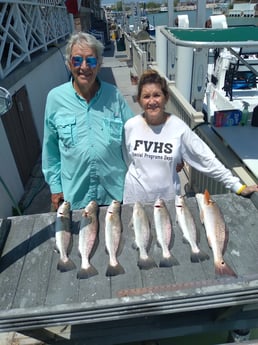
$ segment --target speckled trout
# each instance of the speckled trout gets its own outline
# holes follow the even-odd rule
[[[135,237],[135,247],[139,250],[138,267],[141,269],[149,269],[157,266],[154,260],[150,257],[148,253],[151,243],[151,238],[150,223],[144,208],[140,202],[135,202],[133,209],[133,213],[132,220]]]
[[[89,278],[98,274],[96,268],[90,263],[90,259],[96,249],[98,238],[99,223],[98,220],[98,204],[94,201],[90,201],[83,211],[81,220],[80,225],[79,236],[79,240],[78,247],[81,258],[81,267],[77,274],[77,279],[85,279]]]
[[[106,249],[109,255],[109,264],[106,271],[106,276],[114,276],[125,273],[124,269],[118,261],[117,256],[119,251],[121,235],[122,231],[122,225],[120,213],[121,209],[121,205],[119,201],[113,200],[107,209],[105,220],[105,241]]]
[[[166,205],[163,199],[158,198],[154,205],[154,221],[157,238],[157,241],[162,250],[162,258],[159,264],[160,267],[170,267],[174,265],[178,265],[178,262],[174,256],[170,252],[172,244],[173,233],[172,224],[168,210]]]
[[[60,258],[56,268],[60,271],[64,272],[72,270],[76,267],[74,263],[68,256],[71,250],[72,244],[71,222],[70,213],[70,204],[68,201],[64,201],[59,207],[57,211],[57,217],[56,219],[55,230],[56,248],[60,254]]]
[[[200,193],[196,193],[196,197],[200,212],[200,217],[201,221],[204,225],[209,245],[212,250],[214,259],[215,271],[216,275],[222,275],[237,276],[233,270],[225,261],[223,257],[224,252],[227,244],[228,238],[228,233],[224,219],[222,214],[216,202],[211,199],[209,192],[205,190],[204,194]]]
[[[190,255],[191,262],[196,262],[203,261],[210,258],[207,254],[200,249],[197,243],[197,232],[196,225],[194,221],[193,217],[187,205],[183,196],[176,196],[175,203],[176,210],[177,222],[183,234],[184,241],[190,245],[191,251],[191,257]]]

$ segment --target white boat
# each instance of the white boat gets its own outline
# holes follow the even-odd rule
[[[212,14],[214,15],[223,14],[226,16],[227,20],[228,26],[245,26],[247,25],[258,26],[258,4],[256,0],[244,1],[236,1],[233,3],[233,7],[231,10],[228,6],[228,4],[222,3],[218,3],[216,7],[214,7]]]
[[[258,47],[232,47],[228,49],[213,50],[213,56],[216,61],[208,66],[208,82],[204,102],[208,118],[210,118],[214,124],[219,125],[216,121],[216,115],[222,112],[230,114],[230,110],[236,110],[240,113],[240,118],[235,120],[234,124],[237,125],[241,120],[241,114],[247,103],[250,114],[252,114],[254,109],[258,104],[258,91],[257,87],[258,73]]]
[[[165,5],[161,5],[160,8],[160,12],[168,12],[168,7]]]

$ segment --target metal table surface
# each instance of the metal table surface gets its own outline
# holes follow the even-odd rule
[[[200,248],[210,255],[210,259],[202,262],[190,263],[190,246],[182,242],[182,234],[176,222],[174,202],[167,203],[173,223],[174,241],[171,251],[176,258],[179,264],[171,268],[155,268],[148,270],[140,270],[137,265],[138,252],[132,246],[134,241],[133,230],[130,225],[132,213],[132,205],[123,205],[121,214],[123,225],[123,246],[119,261],[125,270],[125,274],[113,277],[105,277],[108,260],[104,240],[104,220],[107,207],[100,207],[99,217],[100,223],[98,248],[91,260],[99,274],[83,281],[76,278],[77,271],[80,267],[80,259],[78,255],[78,235],[81,210],[72,212],[73,230],[73,248],[70,256],[78,268],[69,272],[62,273],[57,270],[57,262],[60,255],[54,251],[55,213],[49,213],[8,218],[0,222],[1,234],[6,230],[7,235],[0,262],[0,284],[1,288],[0,307],[0,332],[15,331],[32,336],[49,344],[85,344],[85,338],[88,344],[115,344],[154,338],[220,329],[250,328],[258,326],[258,212],[251,199],[229,194],[212,196],[222,210],[229,232],[229,240],[224,258],[238,274],[237,278],[215,276],[212,252],[208,246],[203,225],[200,223],[198,207],[194,197],[188,198],[187,202],[195,219],[200,238]],[[158,264],[161,257],[161,249],[157,246],[153,221],[153,205],[145,205],[150,221],[153,238],[150,253]],[[71,325],[72,329],[70,340],[50,333],[49,327]]]
[[[257,179],[258,177],[258,149],[257,151],[258,143],[258,128],[250,126],[232,126],[230,127],[213,127],[214,131],[218,133],[219,135],[229,146],[244,163],[250,170]]]

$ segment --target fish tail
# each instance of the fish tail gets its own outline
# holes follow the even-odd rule
[[[76,268],[76,266],[74,262],[70,259],[69,260],[69,257],[67,261],[64,261],[60,259],[57,265],[57,269],[61,272],[65,272],[70,271]]]
[[[106,271],[106,276],[114,276],[122,274],[126,273],[125,272],[125,271],[121,264],[119,263],[118,263],[114,266],[113,266],[109,264]]]
[[[98,274],[98,272],[94,266],[92,265],[90,265],[87,269],[83,268],[80,269],[77,273],[77,279],[87,279],[94,276]]]
[[[179,263],[176,258],[172,255],[168,256],[170,257],[165,257],[163,256],[159,264],[159,267],[170,267],[174,266],[179,265]]]
[[[147,270],[152,268],[157,267],[157,265],[153,258],[152,258],[148,256],[145,260],[145,257],[144,259],[140,257],[137,263],[138,267],[141,269]]]
[[[209,259],[209,255],[204,252],[205,251],[200,250],[198,253],[194,252],[191,253],[191,262],[195,263],[197,262],[204,261]]]
[[[219,261],[221,262],[215,262],[215,274],[218,275],[226,275],[230,276],[237,277],[237,275],[233,269],[224,261]]]

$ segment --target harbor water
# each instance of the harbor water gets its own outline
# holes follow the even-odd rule
[[[152,26],[157,26],[168,25],[168,12],[159,12],[161,13],[150,14],[150,13],[145,15],[148,19],[150,24],[154,25]],[[174,19],[179,15],[188,15],[189,21],[189,26],[192,27],[196,27],[196,22],[197,12],[196,10],[192,10],[190,11],[186,11],[174,12]],[[207,20],[211,14],[212,16],[212,10],[210,9],[206,9],[206,18]],[[131,16],[129,20],[129,24],[133,24],[136,17],[132,16]]]

